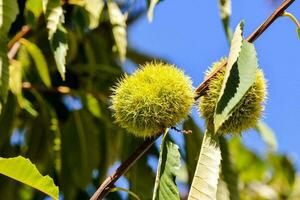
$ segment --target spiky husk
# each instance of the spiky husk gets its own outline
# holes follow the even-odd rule
[[[158,133],[164,128],[174,126],[183,119],[187,117],[194,102],[194,94],[191,80],[183,72],[172,65],[166,64],[159,62],[153,62],[146,64],[136,71],[133,75],[129,76],[126,75],[117,85],[113,92],[112,99],[112,107],[116,121],[121,126],[139,137],[147,137]]]
[[[240,102],[234,109],[232,114],[224,123],[219,129],[217,134],[226,134],[230,133],[235,134],[239,134],[244,131],[248,129],[253,128],[261,117],[264,109],[264,105],[263,104],[266,98],[266,82],[263,73],[261,69],[257,69],[256,74],[256,78],[255,82],[247,92],[243,98]],[[214,127],[214,117],[215,107],[217,103],[222,86],[223,81],[226,69],[224,66],[217,75],[214,77],[210,81],[208,90],[206,94],[200,98],[199,109],[202,117],[205,119],[207,128],[213,131]],[[215,68],[219,66],[223,60],[219,61],[221,62],[214,63],[210,70],[207,71],[206,76],[209,76]]]

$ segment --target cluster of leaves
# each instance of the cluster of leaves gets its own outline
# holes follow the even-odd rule
[[[57,200],[58,193],[57,184],[62,199],[89,199],[107,175],[111,166],[125,159],[143,140],[134,137],[115,124],[109,109],[110,103],[111,88],[123,74],[122,62],[126,59],[138,65],[154,59],[131,48],[127,43],[127,28],[142,14],[148,11],[148,19],[152,20],[154,7],[160,1],[156,0],[147,1],[148,7],[137,8],[129,1],[121,2],[98,0],[70,0],[66,1],[54,0],[0,0],[0,157],[0,173],[33,187],[33,189],[3,176],[0,177],[0,196],[6,199],[43,199],[47,194]],[[292,162],[285,156],[269,151],[264,158],[259,156],[244,146],[239,139],[226,140],[221,138],[219,156],[222,157],[220,175],[221,179],[215,187],[219,199],[270,199],[269,197],[288,199],[299,199],[299,182]],[[187,197],[187,191],[179,193],[176,183],[186,186],[191,186],[203,137],[202,131],[191,118],[183,124],[183,129],[194,131],[189,135],[184,135],[185,146],[181,149],[182,159],[177,146],[166,134],[162,141],[161,148],[153,146],[147,154],[141,158],[125,176],[129,184],[130,194],[129,198],[152,199],[178,199]],[[274,148],[276,141],[265,125],[261,124],[256,127],[263,135],[265,140]],[[228,30],[229,18],[228,1],[221,1],[224,26]],[[23,26],[30,27],[30,32],[24,38],[14,41],[14,37]],[[124,198],[120,192],[112,192],[105,198],[115,200]],[[152,158],[159,158],[157,172],[150,167]],[[44,177],[40,174],[47,174],[54,179]],[[13,56],[14,49],[19,51]]]

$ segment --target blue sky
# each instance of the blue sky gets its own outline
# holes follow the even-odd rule
[[[133,25],[129,31],[129,41],[132,46],[144,52],[154,55],[166,58],[174,64],[183,69],[192,79],[196,88],[203,79],[205,70],[211,63],[228,54],[229,49],[219,16],[217,1],[205,0],[165,0],[156,7],[153,23],[149,23],[145,17],[141,18],[138,22]],[[265,112],[264,121],[273,129],[276,134],[279,145],[279,151],[288,153],[300,167],[300,131],[299,127],[300,123],[299,117],[300,111],[300,80],[299,76],[300,72],[300,41],[297,37],[295,25],[286,17],[282,17],[273,24],[255,43],[258,55],[260,65],[263,70],[268,81],[268,99]],[[266,0],[251,0],[246,1],[236,0],[232,0],[232,10],[231,27],[233,28],[238,24],[240,20],[245,20],[245,36],[247,36],[254,30],[272,13],[275,8]],[[255,132],[251,131],[243,135],[243,139],[246,144],[257,151],[262,152],[264,146],[260,138]],[[297,1],[287,10],[300,19],[300,2]]]

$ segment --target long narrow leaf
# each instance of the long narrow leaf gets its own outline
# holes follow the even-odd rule
[[[121,61],[124,62],[126,57],[127,40],[126,25],[126,16],[122,14],[121,10],[120,9],[117,4],[113,1],[109,1],[107,5],[108,7],[108,9],[110,21],[113,27],[112,26],[112,30],[116,45],[119,56]]]
[[[41,79],[47,87],[50,87],[51,85],[51,81],[50,77],[46,60],[42,52],[37,45],[34,44],[27,40],[22,38],[20,41],[26,48],[29,53],[32,57],[34,61],[36,67]]]
[[[258,61],[256,55],[256,51],[254,45],[250,43],[245,40],[239,41],[242,37],[241,32],[241,28],[238,28],[234,36],[232,45],[232,49],[236,49],[231,51],[230,52],[228,62],[224,79],[218,102],[216,107],[214,119],[215,132],[217,132],[224,122],[231,116],[232,112],[235,107],[241,100],[248,90],[253,84],[255,82],[256,72],[258,65]],[[239,42],[234,43],[235,39]]]
[[[63,80],[65,79],[65,71],[66,71],[65,67],[66,61],[65,56],[66,58],[68,48],[67,37],[67,32],[65,28],[63,27],[64,19],[63,9],[60,3],[60,0],[43,0],[43,7],[45,15],[47,19],[48,36],[54,56],[56,62],[57,68]]]
[[[221,154],[219,146],[219,143],[217,139],[211,137],[210,133],[207,130],[204,136],[202,145],[195,173],[189,194],[188,200],[215,200],[216,198],[217,189],[219,176],[219,170],[221,159]]]
[[[163,139],[162,142],[161,147],[158,167],[155,184],[154,189],[153,200],[179,200],[180,198],[178,189],[176,185],[175,179],[178,173],[178,171],[180,167],[180,156],[177,145],[171,142],[165,134]]]

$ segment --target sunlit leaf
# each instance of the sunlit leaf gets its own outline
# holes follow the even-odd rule
[[[88,109],[91,113],[92,114],[96,117],[100,118],[101,116],[101,110],[98,100],[91,94],[87,94],[86,97],[86,104]]]
[[[180,167],[180,155],[178,150],[178,146],[173,143],[168,139],[167,134],[165,134],[163,139],[162,141],[160,153],[158,166],[155,183],[153,196],[153,200],[179,200],[180,198],[178,189],[175,180],[178,173],[178,171]]]
[[[25,6],[27,11],[29,11],[33,14],[35,19],[38,19],[41,14],[42,14],[43,10],[43,1],[41,0],[27,0]]]
[[[241,100],[248,90],[253,84],[255,82],[256,72],[258,65],[258,61],[256,55],[256,51],[254,45],[250,43],[245,40],[241,41],[242,37],[241,32],[241,23],[237,29],[234,35],[232,45],[229,56],[224,79],[218,102],[216,108],[215,112],[214,121],[215,132],[217,132],[224,122],[231,116],[232,112],[235,107]]]
[[[260,134],[263,140],[268,146],[271,150],[276,151],[277,149],[277,142],[275,134],[271,128],[265,123],[261,121],[256,125],[255,129],[260,133]]]
[[[50,39],[50,44],[53,52],[57,67],[58,70],[63,80],[65,79],[65,73],[66,69],[65,68],[67,51],[68,49],[67,36],[67,32],[65,28],[61,25],[64,23],[64,18],[63,9],[60,3],[60,0],[43,0],[43,6],[44,12],[47,20],[48,36],[49,41]]]
[[[221,152],[219,147],[219,143],[217,139],[211,137],[211,134],[206,130],[203,140],[199,157],[195,173],[193,180],[188,197],[188,200],[199,200],[197,199],[205,200],[209,200],[216,199],[217,189],[219,177],[219,170],[221,159]]]
[[[298,37],[300,40],[300,28],[297,29]]]
[[[17,0],[0,0],[0,30],[1,38],[8,33],[9,30],[12,23],[14,22],[19,11],[18,8]]]
[[[42,176],[35,166],[35,165],[30,162],[29,160],[24,158],[20,156],[12,158],[0,158],[0,174],[2,174],[16,180],[21,182],[42,192],[48,195],[57,200],[58,200],[58,197],[59,193],[58,188],[54,183],[52,179],[48,176]]]
[[[51,82],[50,75],[48,70],[48,66],[45,58],[42,52],[37,45],[27,40],[22,38],[23,39],[20,39],[21,44],[23,44],[26,48],[29,53],[32,57],[34,61],[36,67],[41,79],[46,86],[49,87],[51,86]]]
[[[126,16],[122,14],[121,10],[120,9],[117,4],[113,1],[109,1],[107,5],[108,7],[108,9],[110,21],[112,25],[112,30],[116,45],[117,50],[121,61],[124,62],[126,58],[127,39],[126,26]]]
[[[66,62],[66,57],[68,49],[67,33],[66,29],[62,26],[59,26],[57,30],[53,36],[52,40],[49,42],[51,42],[51,46],[54,53],[54,57],[58,68],[59,73],[61,74],[63,81],[65,78],[65,74],[66,70],[65,66]]]

